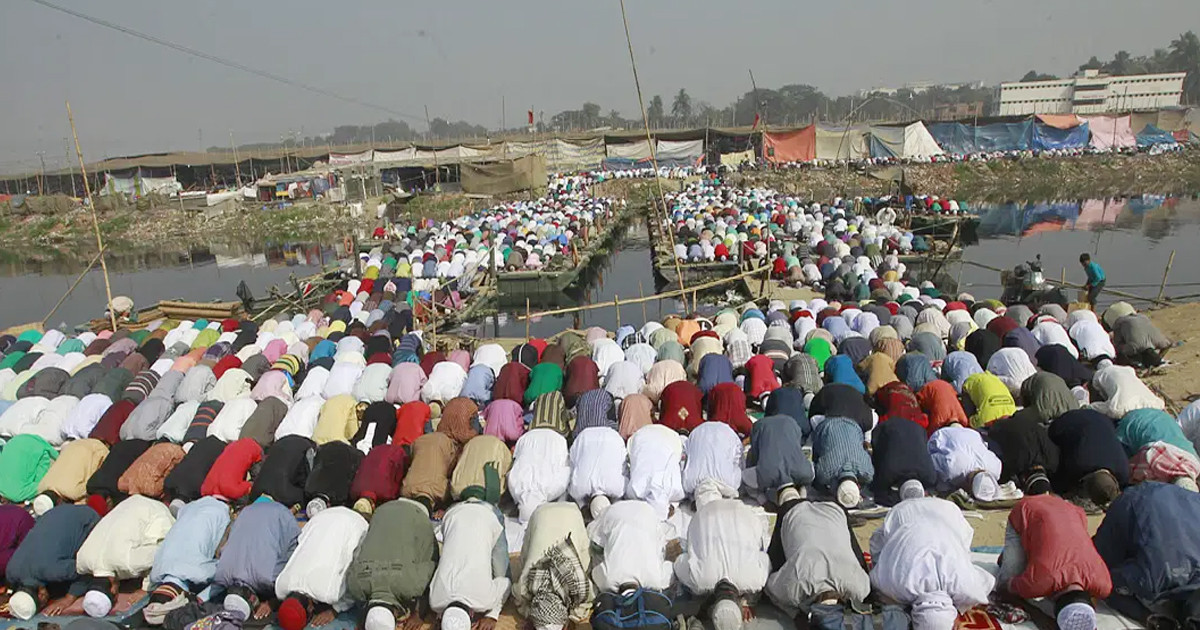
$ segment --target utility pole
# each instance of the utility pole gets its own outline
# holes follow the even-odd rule
[[[64,146],[65,156],[69,171],[71,181],[72,197],[78,197],[74,177],[73,165],[70,159],[70,151],[68,138],[64,137]]]
[[[240,190],[242,186],[241,180],[240,169],[236,144],[234,140],[234,136],[232,130],[230,130],[230,137],[231,147],[233,154],[237,184],[237,188]]]
[[[43,196],[45,192],[44,190],[45,170],[44,151],[37,152],[41,164],[40,175],[39,173],[38,184],[39,196]]]

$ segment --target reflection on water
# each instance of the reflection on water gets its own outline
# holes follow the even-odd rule
[[[1192,250],[1200,240],[1200,200],[1189,198],[1145,196],[1127,199],[1101,199],[1028,203],[986,204],[978,206],[981,218],[978,231],[980,242],[965,249],[964,259],[1008,269],[1041,253],[1046,277],[1081,284],[1085,281],[1078,258],[1081,253],[1089,253],[1107,272],[1107,286],[1143,296],[1156,296],[1172,249],[1177,252],[1177,259],[1170,273],[1166,296],[1176,296],[1200,293],[1200,266],[1190,262]],[[960,279],[964,289],[979,298],[999,296],[1000,291],[998,273],[962,264]],[[1110,303],[1118,298],[1102,295],[1101,304]]]
[[[264,295],[269,287],[286,283],[290,276],[304,277],[320,272],[323,265],[333,265],[344,253],[339,246],[315,244],[266,244],[258,250],[228,246],[194,248],[186,252],[114,253],[106,257],[113,294],[131,296],[139,309],[166,299],[180,299],[188,301],[236,301],[235,288],[243,279],[256,296]],[[0,328],[42,319],[69,288],[87,262],[47,261],[5,261],[0,267]],[[102,315],[105,300],[103,276],[98,265],[88,273],[47,324],[73,326]]]

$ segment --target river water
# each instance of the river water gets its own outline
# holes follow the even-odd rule
[[[1108,286],[1144,296],[1156,296],[1170,252],[1177,251],[1166,296],[1200,295],[1200,266],[1195,263],[1195,249],[1200,242],[1200,201],[1188,198],[1144,197],[1133,199],[972,205],[982,214],[978,242],[965,248],[964,259],[1006,269],[1041,253],[1046,277],[1058,278],[1065,268],[1066,280],[1083,283],[1078,254],[1088,251],[1107,271]],[[341,253],[333,246],[282,244],[256,249],[197,247],[191,251],[136,256],[111,255],[109,263],[113,294],[131,296],[140,308],[166,298],[193,301],[234,300],[237,282],[245,280],[255,295],[262,296],[271,285],[283,286],[290,276],[302,277],[319,272],[322,264],[333,265]],[[533,305],[533,311],[651,295],[656,289],[644,224],[633,224],[619,250],[598,265],[585,288],[549,302]],[[85,262],[41,265],[9,260],[0,264],[0,328],[42,319],[69,287]],[[105,292],[99,269],[90,272],[48,323],[72,326],[102,315]],[[606,308],[569,315],[544,317],[531,322],[530,334],[543,337],[568,327],[602,326],[612,329],[616,324],[616,309]],[[1000,296],[999,273],[952,262],[944,270],[978,298]],[[682,307],[676,299],[661,299],[639,304],[621,306],[621,322],[640,326],[644,318],[657,319]],[[525,336],[525,322],[516,318],[525,311],[522,304],[481,323],[480,335]]]

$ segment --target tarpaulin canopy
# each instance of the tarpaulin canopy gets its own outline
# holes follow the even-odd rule
[[[369,150],[358,153],[329,153],[329,165],[333,167],[341,167],[372,163],[374,151]]]
[[[460,168],[462,190],[467,193],[497,195],[526,190],[531,190],[545,185],[547,179],[545,161],[542,156],[530,155],[510,160],[488,163],[463,163]]]
[[[866,138],[870,127],[864,125],[841,126],[818,124],[816,130],[816,158],[842,160],[867,158],[870,154]]]
[[[869,147],[871,158],[888,158],[904,156],[904,143],[905,129],[901,127],[893,127],[876,125],[870,127],[869,138]]]
[[[816,158],[816,127],[811,125],[804,128],[789,132],[763,133],[763,145],[764,159],[772,163],[780,163],[798,161],[810,161]]]
[[[416,159],[416,150],[414,146],[395,151],[385,151],[375,150],[373,159],[375,163],[382,163],[412,161]]]
[[[528,155],[540,155],[545,158],[545,167],[548,171],[559,173],[595,169],[600,167],[605,154],[605,144],[602,138],[573,142],[560,139],[550,139],[533,142],[510,141],[505,143],[503,149],[508,158],[513,158]]]
[[[1090,136],[1088,123],[1084,123],[1073,127],[1058,127],[1045,124],[1040,121],[1034,124],[1033,149],[1043,150],[1078,149],[1088,146]]]
[[[638,160],[651,158],[651,152],[649,142],[645,140],[640,140],[629,143],[616,143],[606,145],[606,154],[608,158],[620,158]]]
[[[909,158],[914,157],[926,157],[943,155],[944,151],[937,143],[926,127],[923,122],[918,121],[904,127],[904,152],[903,157]]]
[[[970,127],[959,123],[934,123],[927,126],[928,130],[941,148],[949,153],[961,155],[983,152],[1027,150],[1033,147],[1033,121],[1030,119],[1022,122],[998,123]]]
[[[162,169],[156,174],[153,169],[145,168],[135,168],[120,172],[106,172],[104,187],[98,192],[101,196],[113,194],[125,194],[137,197],[152,193],[168,195],[172,195],[182,190],[182,186],[170,172]]]
[[[1094,115],[1083,117],[1087,124],[1091,135],[1089,145],[1092,149],[1105,150],[1131,148],[1136,146],[1136,138],[1131,127],[1131,119],[1130,115],[1116,116]]]
[[[1070,129],[1081,124],[1082,120],[1074,114],[1039,114],[1035,117],[1043,124],[1059,129]]]
[[[1172,133],[1164,130],[1154,125],[1147,125],[1137,135],[1137,146],[1144,147],[1159,145],[1169,145],[1178,144]]]
[[[667,159],[681,159],[695,161],[704,155],[704,140],[696,140],[678,141],[658,140],[656,148],[656,157],[659,161]]]

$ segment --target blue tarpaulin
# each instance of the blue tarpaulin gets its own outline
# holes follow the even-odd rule
[[[1086,122],[1068,129],[1061,129],[1035,121],[1033,129],[1033,150],[1049,150],[1086,148],[1090,140],[1090,129]]]
[[[926,125],[930,133],[943,150],[949,153],[961,155],[984,152],[1027,150],[1034,148],[1034,125],[1032,119],[1026,121],[1011,123],[999,123],[976,126],[969,126],[959,123],[934,123]]]
[[[1148,124],[1136,137],[1138,147],[1145,147],[1163,144],[1168,145],[1178,144],[1173,134],[1158,127],[1152,124]]]

